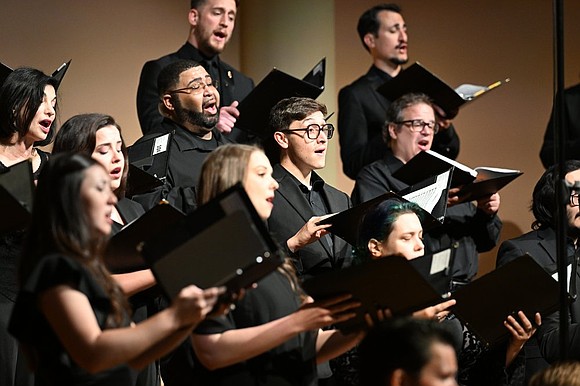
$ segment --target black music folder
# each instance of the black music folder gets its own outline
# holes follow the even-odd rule
[[[70,64],[72,60],[68,60],[70,61],[64,63],[52,73],[51,77],[55,79],[57,81],[56,90],[59,87],[64,77],[70,66]]]
[[[171,150],[172,133],[163,133],[161,134],[155,134],[146,136],[131,146],[127,148],[130,163],[163,182],[167,176],[170,148]]]
[[[457,304],[453,307],[452,312],[473,332],[486,344],[490,346],[500,342],[510,335],[503,322],[509,315],[513,315],[519,311],[523,311],[533,324],[535,312],[545,316],[557,310],[559,306],[559,283],[538,264],[534,260],[530,255],[526,254],[501,267],[500,267],[462,287],[453,293],[452,297],[457,300]]]
[[[436,104],[443,109],[448,118],[452,118],[456,115],[459,108],[465,104],[481,96],[505,83],[509,82],[509,78],[502,81],[497,81],[487,86],[483,86],[470,84],[463,84],[454,89],[424,67],[418,61],[416,63],[401,71],[399,75],[388,81],[379,87],[377,91],[391,101],[395,100],[407,93],[418,92],[424,93],[431,97]]]
[[[315,99],[321,94],[324,89],[325,67],[326,60],[324,57],[302,80],[290,75],[275,68],[252,90],[252,92],[241,101],[238,107],[240,115],[236,123],[236,127],[255,134],[262,138],[267,138],[271,136],[268,123],[270,111],[274,105],[283,99],[291,97],[307,97]]]
[[[451,288],[452,277],[451,274],[451,268],[453,265],[458,244],[454,243],[451,247],[432,254],[428,254],[408,261],[429,283],[435,290],[435,291],[443,296],[448,294]]]
[[[358,245],[358,239],[360,231],[360,227],[365,216],[380,204],[387,200],[392,200],[396,202],[414,202],[421,208],[422,226],[426,231],[442,224],[446,213],[448,189],[451,176],[451,169],[439,175],[429,178],[398,193],[390,191],[384,194],[338,213],[332,215],[318,222],[319,225],[328,224],[332,224],[327,230],[354,246]]]
[[[126,193],[125,193],[127,197],[132,197],[133,195],[145,193],[150,191],[158,187],[163,185],[163,182],[158,178],[148,173],[142,169],[133,164],[129,164],[129,169],[127,179]]]
[[[3,215],[4,221],[0,221],[0,232],[25,229],[30,223],[33,204],[34,190],[34,182],[33,178],[32,165],[29,160],[25,160],[11,166],[4,172],[0,174],[0,211]]]
[[[176,223],[185,216],[181,211],[166,203],[160,203],[127,225],[110,239],[104,254],[104,263],[111,272],[116,273],[132,272],[136,270],[149,268],[141,254],[141,249],[146,241],[165,231],[167,228]]]
[[[412,185],[431,176],[437,175],[447,170],[451,167],[454,168],[450,187],[461,187],[458,195],[461,202],[471,201],[497,192],[516,178],[524,173],[518,170],[490,167],[480,167],[472,169],[467,166],[431,150],[420,152],[405,164],[392,174],[394,177],[410,185]]]
[[[442,302],[443,298],[403,256],[390,256],[364,264],[322,274],[307,280],[303,284],[304,290],[316,300],[328,298],[347,293],[352,294],[352,300],[360,301],[363,305],[356,309],[356,316],[352,319],[338,324],[337,327],[343,331],[350,332],[363,327],[365,323],[364,314],[375,315],[377,310],[388,308],[395,316],[408,315],[416,311]]]
[[[172,298],[185,286],[193,284],[201,288],[207,288],[215,286],[226,286],[228,293],[234,293],[253,284],[277,268],[284,260],[284,255],[270,235],[263,220],[259,217],[241,184],[237,184],[163,232],[154,239],[144,243],[143,256],[150,264],[157,281],[168,296]]]

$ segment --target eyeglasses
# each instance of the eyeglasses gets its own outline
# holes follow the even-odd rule
[[[195,94],[199,93],[205,89],[205,87],[211,87],[218,88],[219,84],[217,80],[213,80],[210,76],[206,76],[205,79],[197,78],[190,82],[188,87],[172,90],[167,92],[167,94],[178,93]]]
[[[410,128],[412,132],[420,132],[427,128],[433,131],[436,135],[439,129],[439,124],[435,122],[426,122],[422,120],[419,119],[407,120],[393,123],[400,125],[404,125]]]
[[[571,193],[570,196],[569,203],[571,207],[580,206],[580,193]]]
[[[327,138],[327,139],[331,139],[333,137],[334,129],[333,125],[328,123],[323,125],[313,124],[309,124],[306,128],[292,129],[286,129],[281,132],[292,132],[305,131],[308,138],[314,140],[318,138],[323,131]]]

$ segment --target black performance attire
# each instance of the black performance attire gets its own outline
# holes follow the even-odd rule
[[[352,206],[351,202],[347,194],[338,190],[327,184],[313,171],[311,175],[312,191],[302,184],[281,165],[277,163],[273,169],[273,176],[279,184],[279,188],[275,191],[274,206],[268,224],[270,230],[280,244],[287,247],[286,241],[293,236],[311,217],[335,213],[346,210]],[[350,265],[352,258],[352,248],[347,242],[336,236],[329,234],[290,255],[295,265],[298,276],[311,276]]]
[[[551,228],[545,227],[527,233],[519,237],[505,241],[500,246],[497,257],[497,266],[501,266],[528,252],[539,265],[551,273],[557,271],[557,257],[556,232]],[[548,315],[542,315],[542,324],[536,332],[536,340],[529,340],[525,346],[526,364],[526,373],[528,377],[546,367],[551,363],[559,359],[559,312]],[[577,299],[569,306],[569,319],[570,323],[569,334],[569,359],[580,360],[580,303]],[[578,265],[578,259],[572,240],[568,239],[567,251],[569,260]],[[580,271],[576,270],[575,287],[571,288],[571,292],[579,293],[580,281],[577,276]]]
[[[564,90],[564,116],[563,120],[564,128],[567,136],[567,140],[565,144],[564,155],[564,160],[575,159],[580,159],[580,84],[574,86]],[[544,140],[541,148],[540,155],[541,161],[546,169],[555,163],[554,156],[554,140],[553,136],[554,112],[553,110],[544,136]]]
[[[212,129],[213,137],[209,140],[205,140],[169,119],[165,118],[161,124],[165,132],[173,132],[172,140],[169,147],[169,156],[166,179],[164,185],[148,193],[134,196],[133,199],[138,202],[148,211],[163,199],[167,200],[171,204],[185,213],[191,213],[196,207],[196,188],[203,163],[211,151],[215,150],[217,147],[231,142],[216,129]],[[151,134],[143,137],[136,142],[138,143],[158,134]]]
[[[338,99],[339,107],[337,128],[339,133],[341,159],[343,164],[343,170],[346,175],[354,180],[364,166],[384,157],[387,149],[382,137],[382,131],[390,102],[376,90],[387,81],[392,80],[391,76],[372,65],[367,73],[349,85],[340,90]],[[447,130],[443,130],[435,135],[432,150],[450,158],[455,159],[459,153],[460,141],[452,124]]]
[[[300,334],[277,347],[258,356],[237,364],[213,371],[209,371],[199,363],[196,363],[195,380],[189,384],[200,385],[227,386],[231,385],[242,386],[264,386],[268,385],[289,386],[317,386],[316,367],[315,363],[316,353],[315,345],[317,336],[317,332],[306,332]],[[275,271],[258,282],[258,288],[248,291],[241,301],[237,302],[236,308],[225,316],[214,319],[207,319],[198,326],[194,333],[200,335],[220,333],[230,330],[258,326],[286,316],[296,311],[301,305],[301,300],[292,288],[288,279],[280,271]]]
[[[0,370],[0,385],[13,386],[26,386],[34,384],[34,377],[29,369],[25,358],[19,351],[17,340],[8,333],[8,322],[15,302],[19,287],[18,282],[18,268],[26,231],[22,229],[0,233]],[[34,172],[33,177],[36,180],[40,171],[48,159],[49,154],[36,148],[41,160],[38,170]],[[0,161],[0,173],[6,172],[9,168]],[[2,221],[10,221],[8,218]]]
[[[10,322],[10,331],[20,342],[33,346],[38,356],[38,368],[36,372],[36,386],[53,385],[86,385],[121,386],[134,385],[136,373],[125,364],[96,374],[91,374],[78,366],[68,354],[62,345],[59,339],[38,307],[38,298],[44,291],[59,285],[69,285],[86,295],[93,309],[96,318],[101,329],[106,329],[106,320],[111,310],[110,299],[103,289],[90,272],[75,259],[59,254],[52,254],[42,258],[24,284],[18,296]],[[129,324],[128,317],[125,325]]]
[[[491,250],[498,242],[502,226],[502,222],[497,215],[490,216],[481,211],[473,203],[469,202],[455,205],[447,209],[444,224],[429,231],[426,235],[425,243],[426,253],[436,252],[450,247],[452,242],[459,241],[459,246],[456,252],[452,270],[452,277],[456,280],[469,281],[478,273],[478,253]],[[384,158],[365,167],[358,176],[351,197],[355,205],[367,201],[391,190],[397,192],[409,186],[391,175],[402,166],[403,162],[396,158],[390,150]]]
[[[220,106],[228,106],[234,101],[241,101],[250,93],[254,86],[253,80],[244,75],[220,59],[217,55],[211,58],[207,58],[196,48],[187,42],[178,51],[154,60],[145,63],[141,72],[137,95],[137,110],[142,132],[146,134],[157,130],[163,118],[158,110],[159,99],[157,83],[158,76],[162,69],[169,64],[183,59],[194,60],[202,65],[214,80],[218,80],[219,84],[218,90],[220,95]],[[233,141],[238,142],[246,139],[247,135],[235,127],[228,137]]]

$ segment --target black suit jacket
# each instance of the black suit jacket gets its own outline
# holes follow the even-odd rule
[[[340,90],[339,97],[338,127],[342,161],[344,174],[355,180],[359,172],[365,165],[384,157],[387,148],[382,138],[382,128],[385,122],[387,112],[390,102],[376,90],[380,86],[392,78],[374,66],[372,66],[367,73],[349,85]],[[452,124],[447,130],[442,131],[435,136],[432,150],[453,159],[457,157],[460,145],[458,137]]]
[[[567,137],[565,148],[565,159],[580,159],[580,84],[564,90],[564,94],[565,110],[563,122]],[[541,160],[545,168],[547,168],[555,163],[553,152],[554,148],[553,127],[554,123],[554,112],[553,110],[544,136],[544,141],[540,153]]]
[[[273,176],[279,184],[279,189],[275,192],[274,207],[272,213],[268,221],[269,229],[281,245],[286,246],[286,241],[296,233],[309,219],[315,215],[304,195],[291,175],[278,163],[274,168]],[[332,269],[341,268],[350,264],[352,256],[352,247],[341,238],[331,235],[333,242],[332,248],[324,238],[308,245],[291,255],[294,261],[299,276],[312,276]],[[331,213],[343,211],[351,207],[351,202],[347,194],[336,189],[325,183],[323,187],[322,194]]]
[[[142,132],[146,134],[153,131],[158,130],[163,118],[158,110],[159,99],[157,83],[158,76],[162,69],[169,64],[183,59],[192,60],[201,63],[209,73],[209,70],[204,62],[205,58],[202,55],[195,47],[188,43],[186,43],[176,52],[145,63],[141,72],[137,95],[137,110]],[[219,79],[220,106],[225,106],[229,105],[234,101],[241,101],[250,93],[254,86],[253,80],[241,73],[226,63],[222,61],[218,58]],[[231,132],[232,140],[237,140],[237,137],[241,135],[240,131],[236,129],[236,132]]]
[[[552,273],[556,268],[557,261],[556,254],[556,235],[554,230],[549,227],[529,232],[517,238],[505,241],[500,246],[497,258],[497,266],[503,265],[526,253],[530,254],[536,262]],[[549,315],[542,315],[542,324],[536,334],[542,356],[550,363],[559,359],[559,313]],[[580,318],[580,303],[577,299],[570,307],[570,324],[569,347],[570,359],[580,359],[580,326],[578,322]],[[540,368],[528,369],[530,358],[530,353],[534,354],[527,345],[526,350],[526,372],[535,372],[542,368],[541,361],[535,364]],[[571,243],[568,247],[568,256],[573,256],[575,252]],[[577,278],[576,285],[578,286],[580,282]],[[534,342],[528,341],[533,346]]]

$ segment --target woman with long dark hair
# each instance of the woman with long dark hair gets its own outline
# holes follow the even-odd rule
[[[134,385],[134,370],[142,367],[163,355],[179,344],[213,307],[220,292],[217,288],[202,290],[192,285],[183,289],[168,308],[136,326],[131,323],[127,300],[120,287],[110,275],[100,259],[111,229],[111,214],[117,199],[113,193],[107,171],[96,161],[84,155],[67,153],[52,157],[39,176],[31,225],[22,260],[20,272],[21,288],[10,322],[10,330],[27,350],[28,357],[36,368],[36,385]]]

